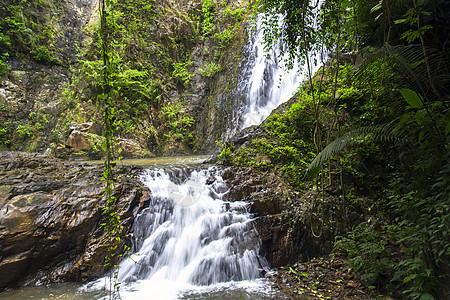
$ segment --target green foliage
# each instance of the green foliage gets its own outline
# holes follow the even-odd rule
[[[220,48],[225,48],[229,46],[234,37],[234,27],[230,25],[226,28],[226,29],[219,33],[217,33],[216,32],[215,37],[217,40]]]
[[[231,145],[226,145],[219,143],[217,143],[217,146],[221,148],[223,148],[217,157],[218,161],[219,162],[225,165],[229,165],[233,164],[233,149]]]
[[[212,77],[221,71],[222,71],[222,66],[219,64],[217,64],[213,61],[209,62],[204,68],[199,69],[200,74],[203,76],[211,78]]]
[[[216,5],[214,0],[203,0],[202,10],[203,14],[202,29],[203,34],[207,36],[211,34],[212,34],[215,29],[215,19]]]
[[[11,69],[10,65],[6,62],[9,57],[9,54],[7,53],[3,53],[0,57],[0,78],[4,75],[8,73],[9,73],[10,69]]]
[[[193,142],[193,136],[189,129],[193,125],[195,120],[187,115],[182,111],[183,107],[181,103],[176,102],[167,104],[162,107],[160,115],[161,119],[163,119],[168,129],[164,135],[167,141],[178,141],[183,142],[189,144]]]
[[[54,19],[49,17],[53,14],[43,15],[45,14],[36,15],[36,5],[42,5],[43,9],[53,11],[54,4],[46,1],[41,1],[37,4],[32,1],[15,1],[10,5],[4,5],[0,7],[0,15],[3,15],[0,19],[0,55],[7,54],[22,57],[28,57],[36,59],[38,61],[49,65],[62,63],[54,57],[58,50],[56,46],[57,38],[55,31]]]
[[[34,137],[33,128],[30,124],[22,124],[18,125],[15,131],[16,131],[16,133],[20,139],[32,138]]]
[[[313,96],[314,126],[306,123],[308,130],[313,130],[314,139],[296,139],[314,143],[317,155],[307,170],[318,175],[315,183],[320,183],[322,196],[329,190],[338,189],[340,201],[333,202],[328,212],[323,208],[322,221],[333,223],[333,216],[325,217],[327,213],[344,212],[342,218],[344,225],[333,230],[344,232],[346,222],[367,220],[338,240],[339,249],[347,254],[353,269],[359,272],[368,283],[399,298],[426,299],[448,299],[449,231],[449,167],[450,115],[448,104],[449,59],[446,48],[447,40],[437,26],[449,27],[437,20],[445,15],[442,1],[361,1],[331,0],[320,2],[321,12],[316,21],[312,16],[314,1],[256,1],[258,11],[266,14],[263,18],[266,48],[270,48],[281,39],[292,58],[302,59],[310,49],[347,52],[357,51],[366,46],[366,57],[355,72],[338,55],[309,82],[309,91],[301,96],[303,100]],[[235,163],[260,167],[263,160],[267,166],[283,169],[292,178],[303,171],[298,167],[305,152],[295,153],[302,145],[283,144],[284,133],[293,131],[277,125],[271,137],[272,124],[265,122],[267,134],[253,145],[230,155]],[[362,194],[368,199],[355,211]],[[347,146],[357,146],[349,153],[340,152]],[[385,46],[377,52],[372,47]],[[308,164],[312,156],[303,159]],[[284,21],[280,23],[280,15],[284,15]],[[296,171],[289,173],[289,165]],[[363,183],[365,177],[373,181]],[[262,153],[269,159],[261,160]],[[359,219],[351,217],[359,213]],[[300,181],[290,180],[298,185]]]
[[[300,101],[292,105],[286,112],[278,114],[273,114],[264,122],[266,134],[265,137],[253,140],[251,146],[247,148],[242,148],[238,150],[232,161],[238,165],[249,166],[260,169],[276,168],[281,170],[289,181],[293,184],[301,184],[304,180],[304,176],[307,165],[307,161],[311,160],[313,148],[311,124],[313,123],[313,117],[310,111],[310,104]]]
[[[367,143],[370,141],[391,141],[395,139],[394,132],[393,134],[394,129],[392,123],[382,124],[378,126],[374,126],[360,127],[341,136],[327,145],[314,159],[310,164],[306,172],[313,179],[318,173],[321,166],[335,155],[341,152],[345,148],[352,145]]]
[[[398,249],[393,246],[392,241],[396,239],[397,232],[391,228],[379,228],[378,232],[365,221],[354,228],[346,237],[338,236],[336,238],[335,246],[336,250],[347,254],[351,267],[357,272],[362,274],[362,279],[367,281],[369,285],[379,286],[384,284],[390,274],[392,274],[396,264],[395,259],[399,257]]]
[[[53,57],[51,53],[46,46],[40,46],[34,49],[33,49],[31,53],[33,57],[36,61],[48,64],[51,64],[57,62],[57,60]]]
[[[193,73],[189,72],[188,68],[192,65],[192,64],[191,60],[186,62],[182,62],[176,63],[173,64],[174,71],[172,73],[173,76],[178,79],[185,85],[187,85],[190,81],[193,75]]]
[[[420,20],[421,16],[429,16],[431,13],[424,10],[423,4],[423,0],[417,0],[413,8],[408,9],[401,19],[394,20],[394,24],[406,24],[413,27],[404,32],[401,36],[401,38],[406,40],[408,44],[409,44],[415,41],[425,34],[425,33],[434,27],[430,25],[420,26]]]

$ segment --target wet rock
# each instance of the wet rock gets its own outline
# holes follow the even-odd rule
[[[25,284],[43,284],[70,281],[82,281],[89,280],[101,275],[105,270],[103,265],[109,243],[101,225],[106,220],[101,208],[106,204],[103,198],[102,166],[67,162],[38,155],[24,153],[0,152],[0,288],[9,287]],[[116,184],[114,194],[118,200],[118,210],[126,233],[130,229],[137,211],[141,209],[149,197],[147,189],[138,181],[130,177],[131,167],[122,167],[116,171],[123,175]]]
[[[217,179],[213,176],[210,176],[208,179],[207,177],[206,184],[209,185],[213,184],[216,180]]]
[[[311,256],[307,236],[305,233],[305,226],[299,221],[286,216],[283,212],[286,208],[282,207],[287,201],[287,194],[286,189],[276,174],[270,173],[262,173],[249,168],[245,168],[229,167],[224,170],[222,176],[230,187],[229,191],[224,198],[229,201],[245,200],[251,204],[250,211],[255,217],[253,224],[259,235],[262,241],[262,251],[271,266],[276,267],[284,265],[299,260],[305,260]]]

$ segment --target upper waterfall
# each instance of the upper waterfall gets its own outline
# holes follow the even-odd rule
[[[303,78],[301,71],[301,66],[296,60],[292,69],[289,69],[285,64],[288,58],[288,53],[284,52],[281,43],[277,43],[269,53],[264,50],[264,33],[262,27],[262,18],[258,18],[256,24],[254,35],[250,43],[251,50],[251,57],[249,57],[249,66],[251,70],[247,85],[247,101],[239,129],[261,124],[263,120],[269,116],[273,109],[274,109],[291,98],[298,88]]]
[[[253,125],[259,125],[268,117],[275,108],[287,101],[295,94],[301,84],[307,77],[308,71],[306,63],[302,64],[296,59],[293,64],[292,68],[288,68],[287,62],[290,54],[285,50],[285,46],[280,42],[276,43],[269,52],[264,49],[264,40],[263,19],[260,15],[253,26],[250,26],[250,34],[249,41],[245,49],[247,55],[247,59],[241,68],[236,89],[234,92],[235,101],[231,127],[227,136],[234,134],[238,131]],[[311,74],[314,74],[318,69],[320,65],[310,63]],[[312,62],[318,55],[315,53],[310,53],[307,58]]]

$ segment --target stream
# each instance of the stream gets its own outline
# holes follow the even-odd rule
[[[270,271],[269,266],[264,257],[260,256],[260,239],[252,223],[254,216],[249,213],[249,203],[241,201],[230,202],[223,199],[229,190],[221,176],[221,168],[201,164],[205,157],[188,157],[186,158],[163,158],[144,160],[121,161],[125,164],[139,164],[146,167],[140,179],[151,191],[152,198],[148,206],[137,215],[132,230],[132,246],[129,256],[120,263],[118,278],[121,284],[120,295],[123,299],[285,299],[264,277]],[[0,293],[0,299],[107,299],[105,288],[109,285],[107,277],[84,285],[68,284],[56,286],[28,287]]]

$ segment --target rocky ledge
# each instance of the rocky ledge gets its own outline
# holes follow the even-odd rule
[[[104,166],[58,160],[37,154],[17,152],[0,152],[0,288],[34,284],[44,284],[71,281],[85,281],[100,276],[104,270],[104,260],[107,250],[106,236],[101,225],[105,220],[102,210],[105,204],[102,191],[104,186],[101,178]],[[125,233],[131,228],[136,212],[140,210],[149,198],[149,191],[132,175],[139,173],[140,169],[136,167],[123,166],[116,169],[116,173],[122,175],[115,186],[115,195],[119,202],[118,212],[122,220]]]
[[[287,210],[297,214],[290,206],[289,194],[288,187],[276,173],[270,172],[260,172],[251,168],[228,167],[224,171],[222,176],[230,188],[230,192],[226,196],[226,200],[232,201],[241,200],[248,201],[251,205],[251,211],[255,216],[253,225],[258,232],[262,242],[262,253],[267,259],[269,263],[272,267],[278,267],[299,261],[305,261],[316,255],[318,251],[312,247],[311,238],[306,232],[305,227],[301,218],[293,218],[287,214]]]

